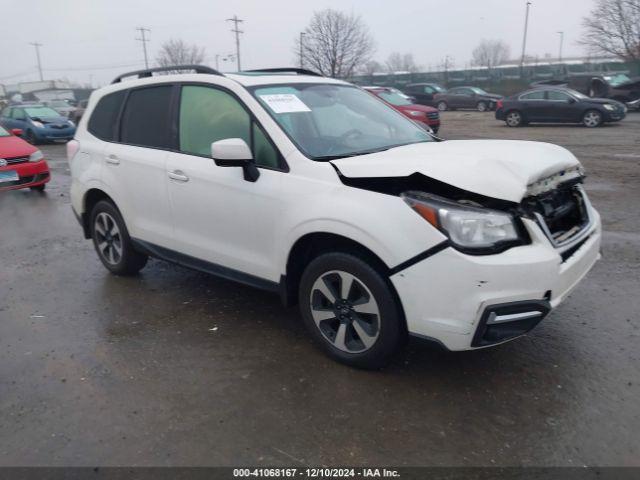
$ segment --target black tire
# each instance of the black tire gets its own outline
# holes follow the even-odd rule
[[[25,140],[29,143],[33,145],[37,145],[38,143],[37,139],[34,134],[31,130],[28,130],[26,133]]]
[[[594,109],[590,109],[584,113],[582,119],[582,123],[585,127],[592,128],[596,128],[601,126],[604,122],[603,116],[601,112]]]
[[[30,188],[32,191],[43,192],[45,191],[46,185],[47,184],[43,184],[41,185],[30,187]]]
[[[519,110],[511,110],[505,113],[505,122],[509,127],[516,128],[522,126],[525,122],[523,115]]]
[[[449,107],[446,101],[439,101],[437,104],[437,109],[440,111],[445,111],[449,110]]]
[[[485,112],[490,110],[490,108],[487,103],[488,102],[483,101],[479,101],[477,104],[477,110],[481,112]]]
[[[402,344],[406,337],[403,316],[392,287],[387,278],[364,260],[351,254],[337,252],[323,254],[313,260],[306,268],[302,276],[299,288],[299,303],[304,323],[318,345],[332,358],[342,363],[359,368],[377,369],[386,365]],[[326,288],[334,292],[343,287],[341,281],[342,275],[355,277],[346,299],[333,298],[334,302],[314,287],[332,276],[338,280],[337,288]],[[374,305],[378,314],[373,314],[357,311]],[[330,317],[317,322],[313,319],[316,314],[325,314]],[[338,338],[343,324],[345,341],[339,342]],[[343,319],[338,319],[339,313],[349,309]],[[358,334],[356,327],[367,335]],[[352,306],[344,306],[351,300]],[[372,343],[367,346],[365,340]],[[342,349],[336,346],[342,343]]]
[[[95,249],[102,263],[112,274],[123,276],[131,276],[137,274],[146,264],[148,260],[147,256],[136,251],[132,243],[125,224],[120,213],[113,203],[103,199],[95,205],[91,212],[90,219],[90,229]],[[110,231],[109,236],[100,233],[100,230]],[[111,231],[117,231],[117,235],[111,235]],[[116,230],[111,226],[115,224]],[[106,224],[101,221],[106,219]]]

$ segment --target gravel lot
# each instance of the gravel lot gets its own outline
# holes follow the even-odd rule
[[[586,187],[604,222],[603,259],[563,305],[528,336],[494,349],[451,354],[414,343],[392,366],[381,372],[357,371],[330,361],[311,344],[294,309],[283,309],[277,297],[153,259],[139,277],[126,279],[108,275],[83,235],[69,207],[69,173],[62,145],[43,146],[54,173],[45,195],[23,190],[0,195],[0,466],[17,465],[430,465],[640,465],[640,145],[640,114],[632,114],[622,123],[595,130],[574,126],[534,126],[510,130],[489,113],[445,112],[441,134],[446,138],[502,138],[546,141],[566,146],[582,160],[589,174]]]

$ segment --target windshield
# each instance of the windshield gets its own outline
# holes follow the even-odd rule
[[[315,160],[325,160],[365,154],[414,143],[433,141],[435,140],[424,130],[387,105],[372,97],[369,93],[350,85],[316,84],[289,84],[285,85],[253,87],[251,91],[257,99],[304,154]]]
[[[10,136],[9,132],[5,130],[1,125],[0,128],[0,137],[5,137]]]
[[[396,91],[389,91],[385,90],[383,91],[376,91],[375,93],[384,100],[393,105],[400,106],[410,105],[413,103],[408,100],[407,96],[401,94]]]
[[[602,77],[613,87],[616,87],[622,84],[630,81],[630,79],[627,75],[623,74],[617,74],[619,75],[611,76],[606,76]]]
[[[471,88],[471,89],[474,93],[478,94],[483,95],[487,94],[487,92],[480,88],[474,87]]]
[[[26,107],[24,110],[30,118],[41,118],[58,117],[61,115],[51,108],[47,107]]]

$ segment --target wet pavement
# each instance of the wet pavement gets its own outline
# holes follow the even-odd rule
[[[23,190],[0,194],[0,465],[399,465],[640,465],[640,113],[619,124],[595,130],[569,126],[508,129],[489,113],[445,112],[442,133],[445,138],[511,138],[549,141],[569,147],[584,163],[589,175],[586,187],[604,222],[603,259],[563,305],[527,336],[494,349],[449,354],[415,343],[388,368],[380,372],[359,371],[332,362],[315,348],[305,333],[296,310],[283,308],[276,296],[152,259],[137,278],[119,278],[109,275],[82,234],[69,206],[69,173],[62,145],[43,146],[54,173],[45,195]]]

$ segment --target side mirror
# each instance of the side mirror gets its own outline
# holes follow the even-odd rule
[[[221,167],[239,167],[243,169],[244,179],[248,181],[255,182],[259,178],[260,173],[253,160],[252,152],[244,140],[237,138],[230,138],[211,143],[211,155],[217,165]]]
[[[569,98],[568,102],[569,104],[573,104],[577,102],[576,101],[575,99],[571,97],[572,98]]]
[[[17,136],[19,137],[23,135],[23,131],[22,129],[14,128],[15,129],[11,129],[10,133],[15,136]]]

